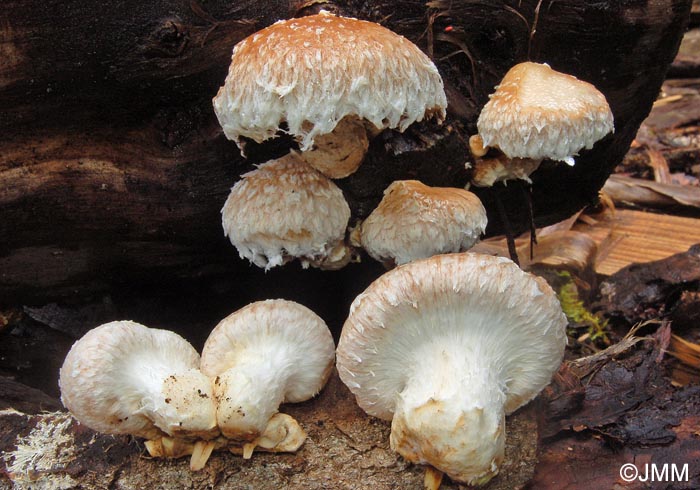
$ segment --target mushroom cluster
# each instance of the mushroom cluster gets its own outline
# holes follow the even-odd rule
[[[111,434],[128,434],[147,439],[146,447],[152,456],[175,457],[191,455],[190,467],[194,470],[203,468],[213,450],[224,448],[250,458],[255,447],[274,452],[294,452],[302,445],[307,435],[292,417],[277,412],[281,402],[303,402],[316,395],[325,384],[333,364],[335,347],[331,334],[323,320],[306,307],[287,300],[269,300],[251,304],[227,317],[214,330],[206,343],[201,357],[187,341],[173,332],[149,328],[131,321],[120,321],[104,324],[90,331],[72,346],[60,371],[59,384],[63,403],[78,421],[96,431]]]
[[[595,143],[614,130],[613,115],[604,95],[593,85],[569,75],[555,71],[546,64],[526,62],[513,66],[506,74],[482,110],[477,122],[478,134],[470,137],[470,148],[476,160],[472,181],[476,186],[491,186],[496,182],[511,179],[529,180],[529,175],[546,159],[574,165],[574,158],[580,150],[592,148]],[[495,157],[485,158],[489,147],[499,150]]]
[[[523,271],[509,259],[468,253],[439,255],[399,266],[380,277],[355,299],[343,328],[337,350],[337,368],[341,379],[355,396],[358,404],[370,415],[391,421],[390,446],[409,461],[430,466],[457,481],[472,485],[485,483],[496,474],[504,457],[505,437],[505,417],[534,398],[548,383],[561,362],[566,344],[566,320],[555,294],[544,280]]]
[[[419,48],[405,38],[375,23],[322,12],[316,15],[280,21],[244,39],[234,47],[228,76],[213,101],[215,112],[226,136],[236,142],[243,152],[246,139],[261,142],[286,132],[298,141],[300,152],[282,158],[285,164],[275,163],[275,178],[266,177],[266,192],[270,197],[279,192],[287,204],[298,198],[297,214],[287,213],[286,206],[263,203],[266,219],[260,220],[253,215],[249,219],[258,221],[251,231],[246,222],[230,221],[230,217],[247,215],[241,188],[235,186],[224,208],[224,228],[241,255],[265,270],[299,257],[306,266],[336,269],[347,264],[350,254],[337,240],[345,240],[346,219],[339,237],[340,220],[333,221],[331,238],[327,229],[319,231],[314,227],[328,215],[309,212],[324,207],[333,184],[323,178],[344,178],[356,171],[362,162],[372,137],[387,128],[403,131],[414,122],[430,117],[441,121],[445,118],[446,99],[442,80],[434,64]],[[334,190],[334,209],[340,209],[342,194]],[[309,166],[326,176],[312,175]],[[311,182],[319,183],[322,191],[312,187]],[[244,177],[253,180],[256,170]],[[292,162],[305,170],[297,170]],[[345,210],[336,212],[340,218]]]

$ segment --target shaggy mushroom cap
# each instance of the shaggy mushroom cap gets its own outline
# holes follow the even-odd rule
[[[485,147],[498,147],[508,158],[527,158],[535,160],[549,159],[574,164],[574,157],[581,149],[591,149],[596,142],[614,130],[613,116],[604,95],[591,84],[566,74],[555,71],[546,64],[524,62],[513,67],[508,71],[483,109],[477,122],[478,133],[482,141],[472,146],[478,155]]]
[[[361,225],[360,234],[361,244],[372,257],[379,261],[400,264],[442,253],[459,252],[472,248],[486,228],[487,220],[486,212],[479,198],[474,194],[464,189],[427,186],[416,180],[394,181],[384,192],[384,197],[378,206]]]
[[[405,38],[377,24],[352,18],[338,17],[325,11],[316,15],[280,21],[246,38],[234,47],[231,64],[226,80],[213,101],[215,111],[226,136],[241,146],[241,136],[260,142],[273,137],[281,130],[297,137],[302,153],[312,149],[317,136],[331,134],[342,119],[348,118],[367,121],[371,131],[393,128],[403,131],[411,124],[433,114],[440,120],[445,118],[446,99],[442,80],[434,64],[419,48]],[[330,146],[346,146],[335,158],[331,155],[335,150],[325,154],[340,161],[350,157],[359,166],[367,147],[367,136],[349,138],[354,130],[343,127],[339,136],[330,140]],[[337,140],[358,141],[355,147]],[[350,170],[344,169],[337,175],[326,174],[335,178]]]
[[[282,402],[301,402],[315,396],[325,384],[333,366],[335,345],[331,334],[325,322],[309,309],[295,302],[283,300],[267,300],[253,303],[228,316],[217,325],[205,343],[202,355],[202,371],[215,379],[215,393],[218,403],[217,420],[223,435],[231,439],[249,441],[263,434],[268,423]]]
[[[112,434],[128,434],[149,438],[158,437],[164,434],[193,438],[210,438],[217,435],[212,381],[199,371],[199,355],[187,341],[173,332],[148,328],[132,321],[115,321],[92,329],[72,346],[61,368],[59,382],[62,402],[80,422],[96,431]]]
[[[350,259],[350,251],[344,244],[345,232],[350,216],[350,210],[341,190],[329,179],[299,159],[298,154],[291,153],[280,158],[260,165],[257,169],[243,175],[241,180],[234,185],[222,209],[222,223],[225,233],[238,251],[240,256],[267,270],[297,257],[305,268],[311,265],[327,269],[335,269],[346,265]]]
[[[457,481],[473,484],[484,483],[496,474],[504,456],[505,416],[534,398],[548,383],[561,362],[566,343],[566,320],[555,294],[544,280],[523,271],[507,258],[465,253],[441,255],[403,265],[383,275],[369,286],[352,304],[349,317],[344,325],[337,351],[337,366],[340,377],[355,395],[358,403],[368,414],[392,421],[391,447],[409,461],[431,465]]]

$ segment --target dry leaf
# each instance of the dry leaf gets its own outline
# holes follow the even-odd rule
[[[673,380],[679,385],[686,385],[692,383],[700,383],[700,345],[688,341],[677,335],[673,334],[671,338],[667,353],[675,358],[679,361],[680,365],[673,369]]]
[[[615,174],[610,176],[603,187],[603,191],[612,198],[614,202],[649,207],[663,207],[681,205],[700,207],[700,187],[667,184],[624,176]]]

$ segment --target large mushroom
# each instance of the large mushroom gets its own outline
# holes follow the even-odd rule
[[[470,137],[470,147],[476,159],[473,182],[477,185],[490,186],[495,182],[514,178],[526,180],[544,159],[561,161],[574,166],[574,158],[581,149],[591,149],[596,142],[614,130],[613,116],[605,97],[596,87],[571,75],[555,71],[546,64],[526,62],[514,66],[506,74],[482,110],[477,122],[478,134]],[[489,147],[496,148],[502,153],[493,158],[484,158]]]
[[[185,339],[170,331],[148,328],[132,321],[117,321],[105,324],[91,330],[72,346],[61,368],[59,382],[62,402],[78,421],[94,430],[109,434],[128,434],[153,440],[167,436],[188,441],[195,441],[191,465],[195,470],[203,466],[213,448],[213,443],[203,442],[215,438],[219,433],[216,422],[216,411],[211,380],[199,371],[199,354]]]
[[[446,98],[441,77],[432,61],[416,46],[405,38],[375,23],[322,12],[316,15],[280,21],[248,37],[235,46],[227,78],[213,101],[215,111],[226,136],[242,147],[242,137],[259,142],[275,137],[282,130],[298,139],[303,158],[331,178],[340,178],[351,174],[358,168],[368,147],[368,136],[386,128],[396,128],[402,132],[411,124],[428,116],[445,117]]]
[[[295,302],[283,300],[267,300],[253,303],[229,315],[216,326],[208,338],[203,349],[201,368],[204,373],[215,378],[215,395],[217,402],[217,421],[222,433],[226,437],[246,444],[243,456],[248,457],[256,445],[264,444],[266,429],[271,423],[280,425],[281,440],[294,438],[303,442],[304,438],[299,433],[302,429],[289,416],[285,419],[274,418],[281,403],[304,401],[316,395],[326,383],[333,365],[335,347],[332,336],[324,321],[309,309]]]
[[[430,465],[455,480],[469,484],[483,484],[495,475],[504,456],[505,417],[535,397],[548,383],[561,362],[566,343],[566,320],[555,294],[544,280],[523,271],[508,259],[477,254],[463,253],[436,256],[404,265],[390,271],[373,282],[353,303],[342,331],[337,351],[337,366],[340,377],[354,394],[358,403],[368,414],[392,421],[390,441],[392,448],[411,462]]]
[[[222,209],[222,223],[225,233],[242,257],[267,270],[298,257],[305,268],[311,265],[325,269],[337,269],[347,264],[352,256],[344,241],[346,228],[350,217],[350,210],[341,190],[328,178],[299,159],[298,154],[293,152],[278,159],[267,162],[242,177],[233,187]]]
[[[427,186],[416,180],[394,181],[385,191],[383,199],[362,224],[360,228],[360,241],[365,250],[375,259],[390,265],[400,264],[442,253],[465,251],[474,245],[486,228],[487,220],[486,212],[479,198],[474,194],[464,189]]]

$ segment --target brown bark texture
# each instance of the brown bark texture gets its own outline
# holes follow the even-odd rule
[[[366,1],[317,2],[157,0],[144,2],[8,0],[0,15],[0,302],[40,303],[53,299],[114,289],[118,286],[160,288],[165,282],[197,280],[210,283],[235,276],[244,297],[252,285],[271,280],[239,259],[222,234],[219,211],[232,184],[254,164],[286,152],[290,142],[281,139],[250,149],[248,160],[221,133],[211,107],[211,99],[224,80],[233,44],[274,21],[324,8],[381,23],[413,40],[434,59],[444,77],[449,97],[449,117],[444,127],[420,123],[403,134],[386,130],[372,141],[367,159],[358,173],[339,182],[357,219],[366,216],[380,200],[383,191],[394,179],[417,178],[430,185],[464,186],[468,180],[466,138],[475,131],[475,119],[492,89],[511,65],[530,58],[594,83],[607,96],[615,117],[615,133],[578,157],[576,167],[545,165],[533,175],[532,197],[535,221],[540,226],[564,218],[596,199],[597,191],[628,148],[640,124],[649,111],[675,53],[690,12],[691,0],[590,0]],[[514,231],[529,229],[528,189],[518,183],[477,191],[489,210],[489,234],[502,232],[504,222],[495,201],[497,194]],[[303,277],[312,298],[348,279],[362,285],[380,269],[365,263],[331,279],[296,269],[288,274],[291,282]]]

